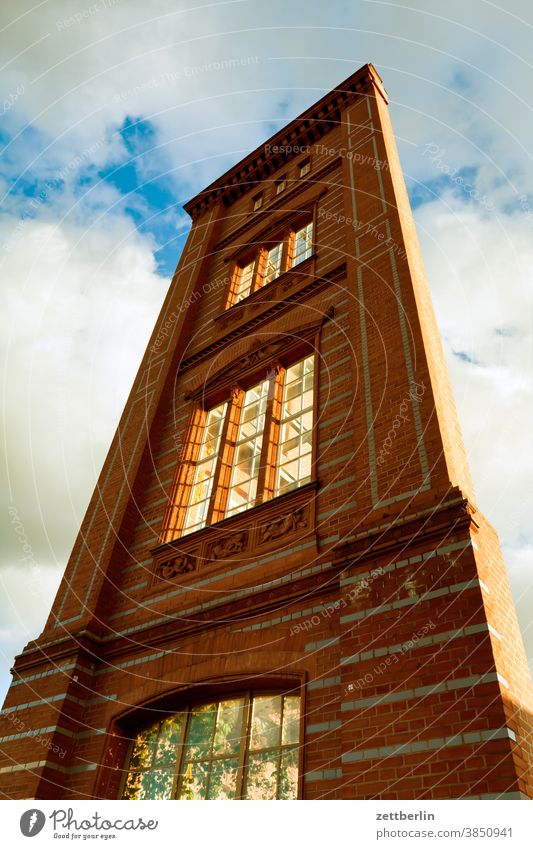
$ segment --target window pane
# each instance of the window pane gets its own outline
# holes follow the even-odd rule
[[[253,460],[255,453],[255,446],[254,442],[247,441],[237,447],[236,452],[236,462],[243,476],[249,477],[252,471],[253,465]]]
[[[218,444],[224,419],[226,404],[210,411],[207,415],[204,433],[198,459],[202,460],[209,457],[213,457],[218,452]]]
[[[149,784],[143,781],[145,794],[143,798],[147,799],[156,800],[171,799],[174,777],[174,765],[173,767],[153,770],[145,775],[150,776]]]
[[[158,723],[139,733],[136,737],[130,762],[131,769],[144,769],[150,767],[152,763],[158,732]]]
[[[183,522],[182,535],[204,527],[208,511],[222,431],[228,405],[224,403],[212,409],[207,413],[197,461],[194,471],[189,496],[189,501]]]
[[[275,495],[279,495],[311,481],[312,469],[311,463],[313,416],[313,379],[314,357],[310,356],[288,368],[285,377],[281,415],[280,440],[277,464]]]
[[[231,496],[237,499],[236,503],[242,503],[247,500],[249,497],[251,486],[251,480],[249,476],[245,476],[237,470],[233,489],[232,490]]]
[[[244,406],[248,406],[253,404],[261,400],[262,394],[262,384],[259,384],[247,391],[244,403]]]
[[[282,752],[279,780],[278,799],[297,799],[298,771],[298,753],[297,749],[290,749]]]
[[[213,751],[215,755],[234,753],[238,751],[241,743],[243,711],[244,700],[240,699],[219,703]]]
[[[259,476],[265,415],[269,388],[269,381],[265,380],[253,387],[245,393],[237,435],[226,512],[226,516],[233,515],[254,505],[257,491],[257,481]]]
[[[181,784],[179,798],[183,800],[204,800],[206,797],[208,773],[208,763],[197,762],[193,763],[189,762],[185,764],[185,769]]]
[[[231,495],[228,503],[228,507],[226,513],[228,517],[248,508],[248,492],[240,494],[235,490]]]
[[[286,383],[286,398],[291,399],[295,398],[301,395],[303,388],[303,384],[302,377],[299,378]]]
[[[299,737],[300,715],[300,698],[296,696],[288,696],[284,698],[283,711],[282,745],[293,744],[298,743]]]
[[[284,443],[293,443],[295,440],[297,445],[298,443],[301,432],[301,418],[295,418],[282,426],[282,439]]]
[[[293,250],[292,257],[292,266],[294,266],[311,256],[312,252],[312,241],[313,227],[312,223],[309,223],[294,234]]]
[[[123,793],[123,799],[131,800],[135,800],[140,798],[139,794],[141,785],[141,781],[142,773],[129,772],[127,776]]]
[[[140,783],[139,793],[138,798],[142,800],[143,799],[150,799],[151,774],[150,770],[141,774]]]
[[[251,262],[243,267],[237,268],[236,271],[236,277],[234,285],[234,304],[245,298],[250,294],[252,285],[255,262]]]
[[[283,243],[280,243],[269,250],[267,254],[264,277],[264,283],[267,284],[279,276],[281,269],[281,263]]]
[[[175,763],[177,755],[177,749],[179,742],[181,733],[185,718],[185,714],[178,714],[174,716],[164,720],[161,725],[155,757],[154,764],[158,766],[167,765],[171,763]]]
[[[298,477],[299,479],[299,486],[309,482],[311,479],[311,456],[312,455],[308,454],[303,457],[300,460]]]
[[[290,384],[293,381],[302,377],[304,372],[304,361],[302,360],[287,369],[286,376],[286,385]]]
[[[191,504],[195,504],[209,496],[209,491],[211,478],[214,472],[214,461],[208,461],[197,466],[194,483],[192,487],[190,500]]]
[[[248,760],[245,799],[260,800],[276,799],[277,793],[277,780],[278,754],[266,753],[250,754]]]
[[[253,699],[252,722],[250,745],[250,749],[262,749],[276,747],[280,745],[281,702],[281,696],[269,696],[267,697],[257,697]]]
[[[230,759],[215,760],[212,763],[209,785],[208,799],[228,800],[235,799],[237,787],[238,759],[234,758]]]
[[[186,514],[184,525],[184,532],[186,531],[190,532],[192,529],[196,529],[203,526],[207,513],[208,501],[204,500],[190,507]]]
[[[171,798],[174,776],[174,766],[170,768],[151,770],[140,773],[129,773],[126,782],[123,794],[123,799],[136,800],[145,800],[150,799],[155,800]]]
[[[278,494],[282,494],[290,490],[295,488],[299,485],[298,476],[298,463],[297,461],[293,463],[287,464],[279,469],[278,488]]]
[[[188,760],[193,759],[200,759],[210,754],[213,735],[217,714],[217,704],[209,704],[198,707],[192,708],[186,743],[186,756]]]
[[[281,447],[280,452],[280,464],[284,466],[288,462],[293,461],[298,459],[299,455],[299,439],[289,442],[284,443]]]
[[[301,426],[300,427],[302,433],[310,433],[312,429],[313,421],[313,414],[311,409],[303,413],[300,419]]]

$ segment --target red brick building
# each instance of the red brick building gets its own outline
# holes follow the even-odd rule
[[[193,225],[44,630],[17,658],[1,721],[1,789],[12,798],[531,798],[531,683],[496,533],[478,511],[380,78],[367,64],[185,205]]]

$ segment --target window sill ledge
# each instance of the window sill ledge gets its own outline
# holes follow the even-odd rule
[[[254,559],[313,541],[316,546],[315,515],[315,495],[320,483],[315,480],[231,517],[225,518],[214,524],[157,546],[150,550],[153,560],[153,581],[182,579],[189,577],[194,581],[205,569]]]

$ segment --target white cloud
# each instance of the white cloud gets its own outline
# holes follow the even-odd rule
[[[59,580],[141,358],[168,283],[156,274],[152,246],[134,233],[127,218],[107,216],[105,223],[82,230],[74,226],[59,226],[47,221],[29,220],[2,265],[7,333],[2,341],[2,358],[4,362],[5,436],[3,463],[9,486],[3,496],[5,517],[13,509],[24,531],[17,533],[15,524],[9,518],[0,551],[1,574],[19,573],[19,585],[11,579],[3,617],[4,626],[12,625],[17,636],[44,624],[43,613],[50,600],[50,587]],[[31,563],[23,560],[21,532],[45,581],[45,596],[30,596],[21,604],[26,576],[31,573]]]
[[[533,245],[531,224],[523,216],[492,214],[448,193],[441,201],[419,207],[416,216],[439,323],[443,337],[461,423],[481,507],[508,543],[533,535],[529,505],[533,471],[533,457],[527,423],[533,421],[533,361],[531,347],[531,309],[533,301]]]

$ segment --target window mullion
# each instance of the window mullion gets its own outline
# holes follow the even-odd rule
[[[280,274],[292,267],[292,257],[294,246],[295,233],[291,229],[283,242],[282,263],[281,262]]]
[[[258,251],[256,259],[251,291],[252,293],[264,285],[264,279],[266,262],[267,250],[262,246]]]
[[[185,720],[183,723],[178,744],[178,756],[176,765],[177,767],[173,782],[172,795],[171,793],[172,799],[177,799],[181,788],[181,779],[183,772],[183,766],[185,747],[186,734],[190,719],[190,711],[187,709]]]
[[[216,734],[220,709],[220,701],[216,701],[216,715],[212,730],[210,746],[207,759],[196,761],[200,764],[207,762],[207,773],[205,789],[205,799],[207,800],[209,796],[213,765],[214,755],[214,741]]]
[[[262,277],[263,265],[264,252],[261,247],[256,253],[254,260],[254,266],[253,270],[251,283],[250,288],[250,295],[263,284],[259,281],[261,281]]]
[[[280,784],[282,760],[283,748],[283,728],[285,708],[285,696],[282,696],[281,701],[280,721],[279,732],[279,743],[277,755],[278,759],[276,794],[276,799],[280,799]]]
[[[245,697],[245,702],[243,712],[243,717],[241,729],[241,744],[239,752],[239,759],[236,784],[236,799],[243,799],[244,773],[245,765],[249,742],[251,719],[252,697],[251,693],[247,693]]]
[[[232,388],[225,420],[222,431],[218,456],[216,463],[210,502],[206,518],[206,525],[208,526],[223,519],[225,514],[236,436],[240,414],[245,392],[236,386]]]

